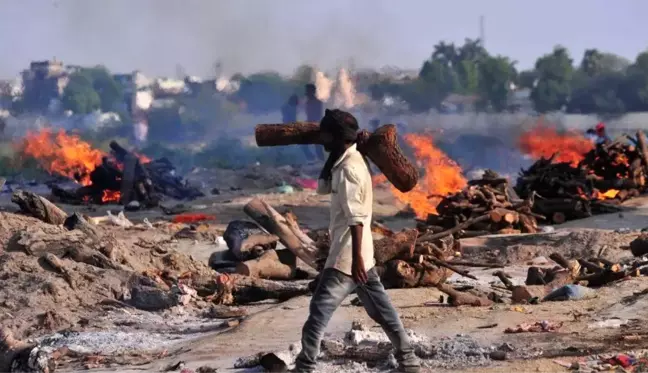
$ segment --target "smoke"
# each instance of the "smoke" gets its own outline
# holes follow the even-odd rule
[[[115,72],[129,72],[138,69],[149,75],[173,76],[181,65],[188,75],[217,76],[214,65],[218,62],[225,75],[271,70],[289,75],[300,63],[315,64],[328,69],[351,58],[364,66],[391,54],[385,52],[375,31],[389,16],[379,3],[370,7],[366,1],[353,2],[334,0],[325,4],[290,0],[275,2],[244,0],[239,1],[169,0],[116,0],[97,2],[82,0],[22,0],[0,2],[0,51],[6,57],[0,64],[0,75],[13,76],[34,60],[57,58],[67,64],[88,65],[103,64]],[[355,18],[358,13],[363,13],[361,24]]]
[[[334,84],[334,82],[330,79],[321,71],[315,71],[315,77],[316,95],[318,99],[324,102],[328,102],[331,96],[331,92]]]
[[[355,86],[349,73],[346,68],[339,68],[335,82],[329,78],[321,71],[315,71],[315,76],[314,80],[317,91],[317,98],[324,102],[331,104],[332,106],[346,109],[350,109],[364,102],[359,96],[356,91]]]
[[[335,98],[334,103],[335,107],[342,107],[346,109],[351,109],[359,103],[356,100],[356,93],[354,85],[346,69],[341,68],[338,73]]]

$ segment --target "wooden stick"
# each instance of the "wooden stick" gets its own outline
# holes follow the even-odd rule
[[[448,263],[433,256],[426,256],[425,259],[432,262],[433,263],[438,266],[447,268],[456,273],[462,276],[470,278],[476,280],[478,280],[478,278],[468,273],[470,272],[463,270],[462,270]]]
[[[493,276],[495,276],[499,278],[506,287],[507,289],[512,290],[514,287],[513,283],[509,280],[511,276],[503,271],[497,271],[493,273]]]
[[[453,260],[452,263],[454,265],[470,267],[492,268],[502,268],[506,267],[502,264],[496,263],[484,263],[476,262],[461,260]]]
[[[26,191],[18,190],[12,194],[12,202],[17,204],[23,212],[47,223],[57,225],[63,224],[68,215],[61,209],[45,198],[34,193]]]
[[[244,212],[270,233],[276,235],[284,246],[311,267],[317,270],[321,270],[320,265],[322,253],[313,240],[303,233],[296,224],[289,221],[268,204],[260,199],[256,198],[244,206]]]
[[[436,287],[444,293],[446,293],[449,297],[448,302],[453,306],[460,306],[464,305],[477,306],[490,306],[494,303],[487,298],[479,297],[469,293],[460,292],[456,290],[450,286],[446,284],[440,284]]]
[[[459,224],[452,228],[442,232],[431,234],[425,234],[418,238],[418,242],[426,241],[430,241],[442,238],[451,235],[472,225],[476,223],[486,221],[490,219],[489,213],[481,216],[469,219],[464,222]]]

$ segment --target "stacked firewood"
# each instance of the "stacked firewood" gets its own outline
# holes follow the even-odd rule
[[[218,272],[226,275],[228,295],[223,298],[225,303],[238,303],[250,300],[250,294],[244,293],[249,287],[250,281],[256,282],[259,288],[263,280],[265,285],[272,287],[261,293],[253,301],[269,297],[277,299],[284,299],[302,291],[302,286],[297,284],[306,279],[312,279],[310,287],[312,291],[317,282],[317,273],[323,271],[330,244],[327,230],[313,230],[306,232],[301,229],[294,214],[290,212],[280,213],[263,201],[255,198],[244,207],[244,211],[253,221],[231,221],[223,236],[228,246],[228,251],[214,253],[210,259],[210,266]],[[407,288],[425,286],[437,286],[443,291],[453,292],[442,285],[453,272],[472,278],[476,278],[460,267],[484,266],[488,264],[452,260],[459,250],[459,242],[450,234],[433,237],[423,237],[415,228],[395,232],[378,223],[373,223],[372,228],[374,239],[376,270],[387,288]]]
[[[583,218],[593,214],[619,211],[618,204],[630,198],[638,196],[645,188],[646,169],[641,154],[635,146],[616,141],[609,144],[599,145],[587,154],[577,167],[567,162],[554,162],[556,155],[546,159],[542,157],[526,170],[522,171],[517,181],[516,192],[523,197],[536,196],[533,211],[539,214],[547,216],[552,223],[559,224],[567,220]]]
[[[457,237],[471,237],[496,233],[502,234],[533,233],[538,231],[537,219],[545,218],[532,212],[534,201],[533,196],[522,201],[509,186],[507,179],[503,178],[492,172],[487,172],[482,179],[468,181],[467,187],[456,193],[443,198],[437,207],[437,214],[429,214],[427,219],[418,222],[418,228],[425,239],[449,235],[453,235]]]
[[[621,201],[627,199],[629,195],[635,194],[644,189],[648,172],[648,150],[644,133],[640,130],[635,137],[624,135],[607,144],[599,144],[594,149],[587,153],[579,164],[579,168],[585,171],[588,179],[598,191],[619,190],[619,194],[614,198]]]

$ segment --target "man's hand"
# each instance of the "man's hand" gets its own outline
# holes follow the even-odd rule
[[[352,262],[352,277],[354,281],[358,284],[365,284],[368,280],[368,276],[364,265],[364,261],[361,255],[357,257],[355,255]]]
[[[362,241],[362,235],[363,225],[359,224],[357,225],[350,226],[352,241],[352,253],[353,257],[352,264],[352,277],[354,281],[358,284],[363,284],[367,282],[368,278],[366,270],[364,265],[364,261],[361,253]]]

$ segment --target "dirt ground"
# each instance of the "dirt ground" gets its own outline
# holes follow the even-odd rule
[[[119,277],[118,269],[97,269],[82,263],[76,263],[85,274],[84,285],[70,296],[63,296],[55,288],[68,286],[60,276],[38,272],[39,260],[22,253],[0,262],[0,276],[5,286],[23,293],[0,295],[0,318],[2,326],[16,330],[23,338],[58,338],[60,346],[74,344],[80,349],[120,353],[142,351],[166,351],[154,358],[133,359],[111,364],[91,366],[95,372],[126,372],[159,371],[182,360],[187,368],[210,366],[222,372],[238,371],[231,368],[237,358],[262,352],[285,349],[300,338],[301,327],[308,314],[309,296],[298,297],[279,304],[265,303],[246,307],[249,316],[234,320],[210,319],[202,316],[208,305],[199,303],[196,307],[178,307],[156,312],[143,311],[108,301],[127,279]],[[388,290],[406,327],[439,343],[461,336],[470,338],[486,349],[509,343],[512,348],[506,361],[489,361],[482,365],[448,369],[441,366],[427,366],[426,371],[465,371],[475,372],[524,371],[547,372],[566,371],[554,359],[569,361],[594,354],[648,349],[648,330],[641,321],[648,317],[648,295],[641,292],[648,288],[648,278],[638,277],[598,289],[592,299],[517,306],[498,304],[491,307],[448,307],[435,303],[441,294],[438,290],[428,288]],[[484,237],[462,240],[463,256],[468,259],[505,262],[515,284],[523,284],[529,262],[539,263],[552,252],[561,252],[565,257],[601,255],[615,261],[632,255],[624,247],[648,225],[648,197],[629,201],[629,209],[620,214],[601,215],[556,226],[554,232],[533,235]],[[205,265],[212,252],[227,249],[209,239],[174,239],[173,234],[181,227],[155,221],[170,219],[156,209],[125,214],[132,222],[139,223],[145,218],[154,223],[155,229],[128,230],[118,227],[104,227],[105,232],[135,251],[129,251],[132,260],[124,262],[125,270],[137,272],[168,267],[172,256],[178,271],[210,271]],[[253,177],[244,178],[253,185],[241,185],[242,190],[227,190],[232,181],[222,176],[206,180],[206,184],[222,184],[217,195],[211,195],[185,204],[193,211],[215,215],[217,220],[209,225],[209,232],[217,236],[230,220],[245,218],[241,208],[253,197],[261,197],[272,205],[291,208],[306,228],[324,228],[328,222],[328,199],[308,190],[285,194],[274,193],[280,181],[262,185]],[[375,217],[394,229],[415,225],[413,219],[393,217],[402,208],[385,189],[377,188],[375,195]],[[326,335],[339,337],[349,330],[352,321],[360,321],[377,330],[362,308],[351,304],[352,295],[334,315]],[[544,320],[564,323],[557,332],[505,334],[503,330],[521,323]],[[26,217],[13,227],[0,215],[0,240],[6,245],[14,233],[42,223]],[[118,206],[104,206],[90,209],[76,206],[63,206],[65,210],[101,217],[107,210],[118,211]],[[482,284],[494,282],[493,270],[472,270]],[[619,319],[625,326],[611,328],[597,327],[595,322]],[[4,193],[0,198],[0,206],[7,211],[15,210]],[[449,280],[456,284],[470,284],[474,281],[454,276]],[[70,366],[61,371],[77,369]]]

